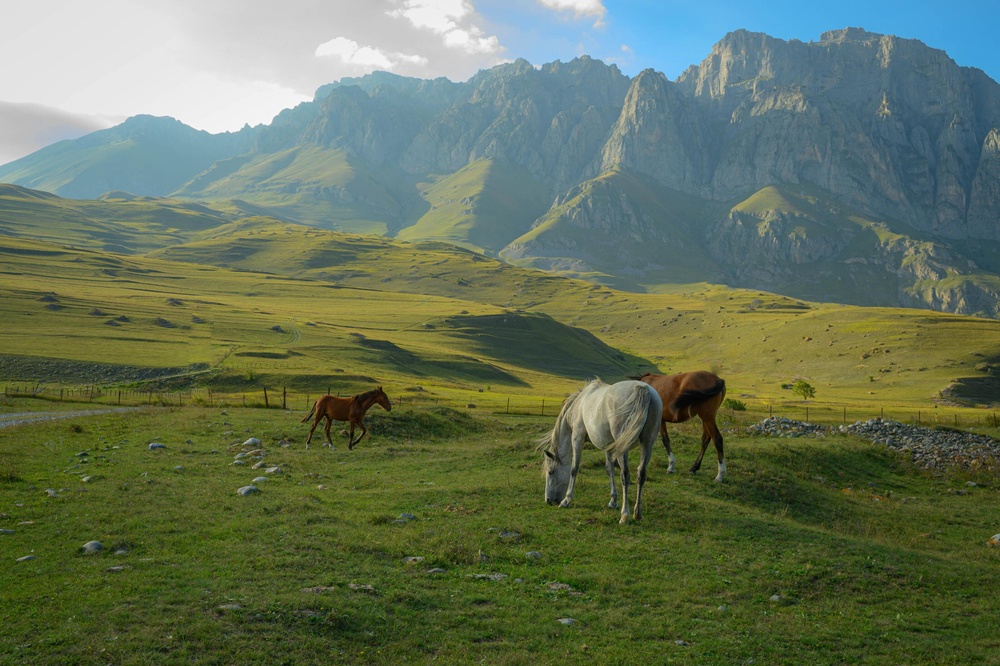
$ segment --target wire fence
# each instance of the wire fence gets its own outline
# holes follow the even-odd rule
[[[244,391],[219,391],[208,388],[184,391],[170,391],[109,388],[96,385],[68,387],[56,387],[39,384],[6,384],[3,395],[8,398],[33,398],[45,400],[106,405],[136,406],[149,405],[181,407],[187,405],[224,408],[261,408],[308,412],[322,393],[296,391],[283,387],[260,387]],[[943,406],[917,407],[913,406],[873,407],[800,401],[767,403],[740,403],[741,410],[723,406],[717,417],[725,427],[745,427],[769,417],[779,417],[825,425],[848,424],[877,418],[931,427],[976,428],[1000,428],[1000,412],[985,408]],[[556,416],[565,396],[541,396],[522,394],[509,394],[485,389],[428,391],[415,387],[389,396],[394,407],[408,406],[417,408],[440,407],[494,414]],[[327,392],[344,398],[364,391],[366,387],[353,392],[331,390]]]

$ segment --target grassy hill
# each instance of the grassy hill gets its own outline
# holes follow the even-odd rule
[[[493,160],[480,160],[472,163],[452,174],[422,189],[421,194],[431,207],[414,225],[403,228],[396,237],[407,241],[441,241],[482,252],[495,253],[530,228],[531,224],[549,207],[551,198],[547,184],[533,177],[526,169]]]
[[[460,385],[503,385],[529,392],[561,395],[579,380],[596,374],[610,381],[653,368],[671,372],[702,368],[714,369],[728,379],[730,396],[758,406],[801,403],[784,387],[801,378],[816,387],[818,404],[926,408],[943,398],[994,404],[1000,360],[1000,322],[917,310],[829,305],[703,283],[638,294],[513,266],[446,243],[406,243],[383,237],[338,233],[256,216],[229,222],[232,213],[168,201],[122,198],[85,205],[7,188],[2,249],[4,330],[0,333],[0,352],[19,358],[36,357],[165,368],[197,368],[198,381],[208,381],[207,368],[236,378],[254,358],[254,369],[289,385],[321,386],[329,376],[398,377],[398,381]],[[161,247],[143,256],[109,253],[101,248],[131,243]],[[71,238],[75,249],[52,241]]]

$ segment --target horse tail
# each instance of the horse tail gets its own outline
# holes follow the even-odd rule
[[[725,394],[726,386],[724,379],[718,378],[716,384],[712,387],[705,389],[689,389],[682,392],[671,404],[671,409],[676,412],[693,405],[698,404],[720,394]]]
[[[308,415],[299,422],[304,423],[310,420],[313,416],[316,410],[319,401],[317,400],[314,404]]]
[[[623,429],[616,438],[610,449],[613,458],[619,458],[627,452],[640,437],[646,427],[649,416],[650,403],[652,399],[651,395],[655,390],[649,386],[644,384],[635,387],[633,397],[630,404]],[[656,416],[660,416],[659,411]]]

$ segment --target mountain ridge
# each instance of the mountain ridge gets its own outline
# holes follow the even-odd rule
[[[744,30],[728,33],[703,60],[672,80],[651,68],[631,77],[590,56],[535,67],[521,59],[481,72],[465,82],[411,79],[381,72],[320,87],[314,100],[281,112],[271,124],[212,136],[145,117],[44,150],[0,168],[0,179],[68,196],[96,198],[109,189],[211,202],[218,206],[251,206],[259,214],[336,230],[451,242],[524,264],[642,291],[678,282],[713,282],[848,303],[901,305],[1000,318],[996,257],[1000,234],[1000,86],[978,69],[958,66],[946,53],[913,40],[850,28],[825,32],[817,42],[788,41]],[[161,130],[181,137],[169,147],[185,154],[181,161],[158,142]],[[550,204],[508,205],[520,193]],[[744,204],[752,200],[774,206],[749,212]],[[487,173],[524,173],[516,179],[487,177]],[[177,165],[169,175],[156,171],[163,162]]]

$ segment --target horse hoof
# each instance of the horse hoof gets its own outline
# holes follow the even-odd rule
[[[617,502],[609,502],[608,507],[610,509],[616,510],[620,508]]]
[[[627,515],[623,515],[620,519],[619,524],[628,524],[629,522],[629,516]]]
[[[570,504],[569,500],[564,500],[559,503],[559,507],[562,508],[567,508],[571,505]]]
[[[666,471],[669,474],[673,474],[675,471],[675,469],[673,465],[672,465],[668,467]]]

